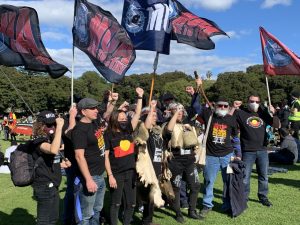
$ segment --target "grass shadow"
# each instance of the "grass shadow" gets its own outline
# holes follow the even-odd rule
[[[281,184],[292,187],[300,189],[300,180],[283,178],[275,178],[269,177],[269,183],[276,184]]]
[[[6,214],[0,211],[0,225],[13,225],[36,224],[36,220],[34,216],[30,214],[29,214],[27,210],[22,208],[15,208],[10,215],[8,214]]]

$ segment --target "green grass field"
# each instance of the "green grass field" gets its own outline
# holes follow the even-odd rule
[[[251,185],[252,190],[248,204],[248,208],[243,214],[236,218],[232,218],[220,212],[222,193],[222,183],[220,173],[215,186],[214,211],[209,214],[205,221],[199,221],[190,219],[186,219],[186,225],[198,224],[227,225],[225,224],[252,225],[296,225],[300,224],[300,164],[293,166],[282,166],[289,170],[288,173],[276,173],[269,177],[270,191],[269,197],[274,206],[270,208],[265,207],[258,203],[256,195],[257,187],[257,175],[253,173]],[[10,179],[10,175],[0,174],[0,225],[31,225],[35,224],[36,208],[36,203],[32,197],[32,191],[31,187],[14,187]],[[163,225],[172,225],[177,223],[174,219],[174,213],[167,209],[159,209],[155,211],[154,222]],[[60,188],[61,204],[64,195],[65,185],[65,178]],[[1,135],[1,144],[3,153],[9,145],[9,142],[2,141],[2,133]],[[135,213],[135,220],[134,224],[140,224],[140,214]],[[198,210],[201,206],[202,198],[202,194],[199,192],[198,205]],[[105,202],[105,211],[108,211],[109,206],[109,202]],[[187,210],[183,210],[183,214],[187,216]],[[201,181],[203,182],[203,176],[200,174]]]

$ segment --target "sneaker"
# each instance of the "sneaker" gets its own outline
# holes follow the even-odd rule
[[[207,214],[213,209],[206,206],[204,206],[202,210],[201,210],[199,215],[200,217],[200,219],[204,219],[207,215]]]
[[[200,217],[197,212],[196,210],[189,210],[188,215],[190,218],[195,219],[200,219]]]
[[[269,200],[268,198],[262,198],[261,200],[260,198],[260,203],[265,206],[270,207],[273,205]]]
[[[185,221],[182,214],[180,213],[176,213],[176,218],[175,218],[178,223],[184,223]]]

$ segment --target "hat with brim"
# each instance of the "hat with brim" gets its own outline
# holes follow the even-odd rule
[[[93,108],[99,106],[100,104],[101,103],[91,98],[85,98],[81,100],[80,100],[77,105],[78,110],[87,109]]]

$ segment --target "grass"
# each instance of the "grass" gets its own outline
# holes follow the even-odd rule
[[[265,207],[258,203],[256,195],[257,189],[257,175],[253,174],[251,180],[251,186],[252,190],[250,196],[250,200],[248,203],[248,208],[243,214],[236,218],[232,218],[225,215],[220,212],[222,193],[222,183],[220,173],[216,182],[214,191],[215,195],[214,202],[215,206],[213,210],[204,221],[198,221],[190,219],[186,219],[186,225],[204,224],[221,225],[231,224],[244,225],[258,225],[262,224],[267,225],[296,225],[300,224],[300,164],[292,166],[281,166],[289,169],[288,173],[276,173],[269,177],[269,188],[270,190],[269,197],[274,206],[270,208]],[[35,224],[36,208],[36,203],[32,197],[32,187],[14,187],[10,179],[10,175],[0,174],[0,225],[31,225]],[[174,219],[174,214],[171,210],[165,209],[159,209],[155,211],[154,222],[163,225],[172,225],[177,223]],[[65,178],[60,188],[61,206],[63,203],[63,199],[65,187]],[[0,140],[3,153],[10,143]],[[140,214],[135,213],[135,220],[134,224],[140,224]],[[201,208],[202,196],[200,191],[198,199],[198,208]],[[109,208],[109,202],[105,202],[105,211],[107,212]],[[183,210],[183,214],[187,216],[187,210]],[[203,182],[203,176],[200,174],[201,181]]]

